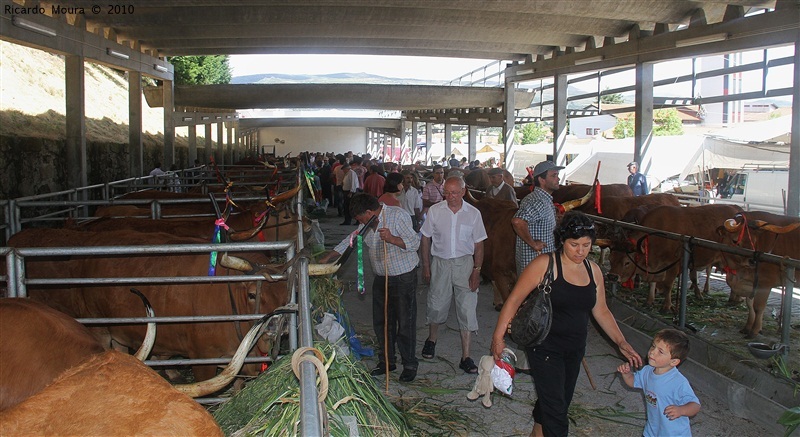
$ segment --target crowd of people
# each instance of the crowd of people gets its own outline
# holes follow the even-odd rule
[[[478,330],[477,307],[484,242],[488,237],[479,210],[464,200],[466,185],[461,173],[445,175],[446,166],[460,168],[464,163],[451,156],[450,162],[432,165],[429,182],[422,184],[415,172],[373,162],[369,156],[340,156],[314,160],[322,183],[334,188],[329,190],[346,226],[354,218],[359,230],[365,232],[364,240],[375,277],[372,287],[373,327],[377,338],[378,364],[370,373],[376,377],[396,370],[398,352],[403,369],[398,380],[408,383],[416,378],[421,361],[416,355],[418,269],[423,283],[428,285],[425,320],[429,332],[420,351],[423,359],[433,359],[441,345],[440,326],[447,321],[451,305],[455,306],[461,350],[459,368],[470,375],[479,371],[471,355],[471,337]],[[699,413],[700,405],[687,380],[675,369],[688,354],[688,341],[681,331],[658,333],[647,356],[648,366],[623,335],[607,305],[602,271],[588,256],[597,234],[592,219],[576,210],[561,214],[553,203],[553,192],[559,188],[559,166],[544,160],[528,171],[534,188],[521,202],[511,224],[517,236],[515,252],[518,281],[501,309],[493,333],[490,353],[499,360],[506,345],[507,327],[526,297],[543,280],[550,258],[554,259],[552,290],[553,321],[549,336],[538,346],[522,348],[538,395],[533,410],[534,425],[531,436],[567,436],[569,431],[568,412],[586,348],[589,321],[592,316],[609,339],[615,343],[624,361],[617,369],[626,385],[644,390],[648,417],[644,435],[690,435],[689,418]],[[483,195],[517,203],[513,188],[504,182],[502,168],[488,170],[491,184]],[[630,165],[631,183],[637,196],[648,193],[636,165]],[[344,252],[352,241],[349,235],[319,261],[331,262]]]
[[[427,182],[420,180],[418,169],[412,170],[365,155],[329,154],[304,155],[309,170],[314,176],[316,189],[327,203],[335,207],[345,226],[358,225],[354,233],[361,233],[375,277],[372,286],[372,320],[378,348],[378,365],[370,372],[375,377],[397,370],[397,354],[403,369],[398,380],[408,383],[416,378],[420,364],[416,351],[418,270],[428,286],[425,316],[428,333],[420,352],[423,359],[433,359],[441,339],[439,327],[448,320],[451,305],[455,306],[461,350],[460,369],[471,375],[479,371],[471,355],[471,338],[478,329],[477,307],[486,232],[480,211],[464,199],[467,189],[462,172],[451,171],[478,165],[451,157],[426,169]],[[587,258],[597,235],[592,219],[577,211],[561,212],[553,202],[553,192],[559,189],[561,166],[545,160],[528,169],[527,180],[534,188],[518,203],[514,188],[504,181],[504,170],[493,166],[487,170],[490,184],[483,196],[512,202],[519,207],[510,224],[516,234],[515,256],[518,279],[507,300],[500,308],[489,353],[499,360],[506,346],[507,327],[521,305],[552,265],[552,328],[544,341],[536,346],[519,348],[536,388],[532,436],[567,436],[569,431],[568,412],[585,352],[590,317],[594,318],[607,337],[615,343],[625,362],[616,369],[626,385],[644,390],[648,419],[643,435],[691,435],[689,419],[698,413],[701,407],[689,384],[676,368],[688,355],[688,339],[681,331],[669,330],[658,332],[648,353],[648,366],[625,339],[606,303],[603,274],[598,265]],[[650,192],[636,162],[630,162],[628,184],[636,196]],[[319,259],[321,263],[332,262],[354,243],[350,235]],[[151,175],[155,178],[170,177],[157,164]]]

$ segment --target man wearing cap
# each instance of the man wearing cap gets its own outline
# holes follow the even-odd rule
[[[495,198],[501,200],[506,200],[513,201],[516,206],[517,204],[517,199],[516,194],[513,188],[504,182],[503,175],[503,170],[499,168],[492,168],[487,171],[491,185],[484,194],[484,197],[489,198]]]
[[[644,175],[638,172],[638,163],[634,161],[629,163],[627,167],[630,174],[628,177],[627,182],[632,191],[634,196],[638,196],[650,194],[648,188],[646,179]]]
[[[552,161],[544,161],[537,164],[533,170],[534,190],[521,201],[519,209],[512,220],[512,226],[517,235],[515,251],[517,274],[521,274],[522,270],[540,253],[549,253],[555,250],[554,230],[556,226],[556,209],[553,203],[552,193],[559,188],[559,171],[565,167],[556,166]]]

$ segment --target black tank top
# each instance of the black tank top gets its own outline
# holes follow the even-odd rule
[[[592,273],[590,263],[584,259],[584,264],[590,279],[589,285],[577,286],[566,281],[563,274],[560,251],[554,253],[558,275],[552,284],[552,291],[550,295],[553,309],[553,320],[550,332],[543,345],[563,350],[571,350],[585,347],[590,313],[596,302],[596,285]]]

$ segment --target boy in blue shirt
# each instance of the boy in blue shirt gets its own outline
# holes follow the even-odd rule
[[[689,349],[689,339],[685,333],[674,329],[664,329],[656,333],[648,353],[648,364],[638,371],[632,372],[629,363],[622,364],[617,369],[625,383],[630,387],[643,389],[645,397],[647,420],[643,433],[644,437],[671,436],[691,436],[690,417],[694,417],[700,410],[701,406],[688,381],[676,367],[688,357]]]

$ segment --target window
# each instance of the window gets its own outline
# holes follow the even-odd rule
[[[585,130],[585,134],[588,136],[594,135],[593,134],[593,128],[589,127],[588,126]]]

